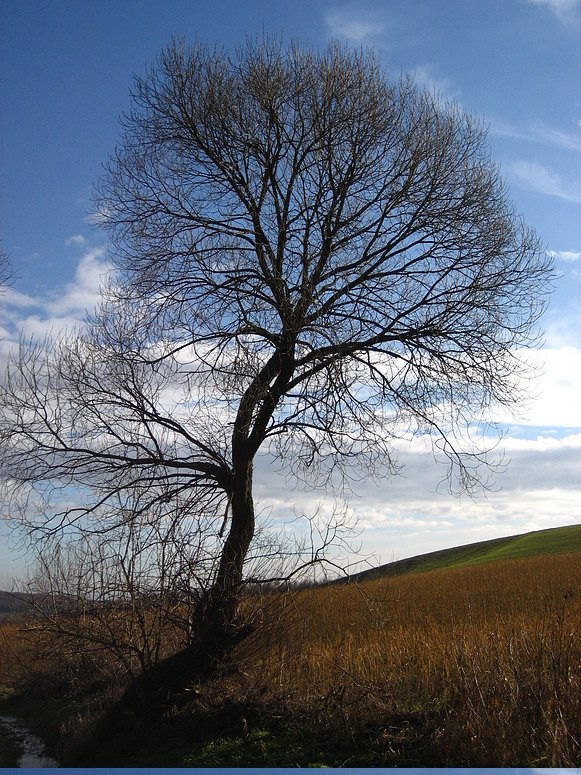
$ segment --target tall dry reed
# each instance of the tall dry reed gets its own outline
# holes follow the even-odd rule
[[[415,726],[417,735],[425,735],[439,762],[473,766],[521,764],[572,766],[581,764],[581,553],[506,561],[379,580],[366,584],[331,585],[277,596],[265,602],[262,625],[235,655],[241,687],[289,710],[352,732],[374,729],[377,734],[395,735]]]
[[[245,596],[241,609],[256,630],[240,644],[220,675],[197,694],[202,709],[228,699],[263,707],[263,717],[293,718],[337,733],[364,736],[383,764],[431,764],[443,766],[581,766],[581,557],[580,553],[507,561],[383,579],[363,584],[338,584],[285,592],[273,591]],[[127,679],[127,669],[111,649],[94,650],[31,619],[25,629],[13,623],[3,623],[0,633],[0,685],[19,681],[35,687],[45,682],[49,690],[90,692],[95,683],[109,684],[109,697],[117,696]],[[176,633],[163,633],[162,655],[176,649]]]

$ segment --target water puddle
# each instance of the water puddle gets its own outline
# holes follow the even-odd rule
[[[22,768],[52,768],[59,767],[58,762],[44,754],[44,744],[41,739],[28,730],[23,724],[22,720],[12,717],[4,716],[0,716],[0,724],[10,735],[23,748],[23,752],[18,762],[18,766]]]

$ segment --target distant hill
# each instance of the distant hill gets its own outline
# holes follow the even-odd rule
[[[13,594],[4,591],[0,591],[0,615],[12,615],[20,613],[29,608],[29,604],[26,602],[25,595],[17,593]]]
[[[520,535],[490,540],[424,554],[390,563],[352,575],[351,578],[358,581],[428,571],[500,560],[513,559],[531,556],[581,551],[581,524],[532,532]]]

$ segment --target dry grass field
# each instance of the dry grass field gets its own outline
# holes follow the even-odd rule
[[[29,664],[29,647],[22,635],[22,625],[7,616],[5,619],[0,618],[0,698],[10,692],[10,688],[20,682],[26,672],[25,665]]]
[[[581,553],[527,558],[377,580],[364,585],[331,586],[300,591],[278,603],[292,608],[293,627],[285,623],[257,629],[254,639],[243,644],[235,658],[246,687],[257,687],[274,702],[350,733],[371,730],[401,747],[429,744],[438,761],[459,766],[526,764],[570,766],[581,765]]]
[[[339,584],[248,597],[244,604],[255,628],[212,682],[193,690],[168,710],[159,730],[148,729],[146,737],[111,741],[111,750],[86,744],[82,755],[74,748],[91,733],[99,714],[82,713],[62,722],[60,748],[75,763],[141,765],[289,765],[293,764],[443,766],[581,766],[581,553],[523,558],[381,579],[361,584]],[[44,673],[47,697],[57,669],[62,679],[63,661],[54,650],[54,663],[38,642],[24,640],[17,624],[7,623],[0,634],[0,686],[16,686],[25,695]],[[81,654],[68,654],[70,694],[95,691],[96,660],[89,670]],[[119,668],[111,663],[100,672],[118,675]],[[59,697],[67,694],[60,680]],[[30,664],[42,654],[41,664]]]

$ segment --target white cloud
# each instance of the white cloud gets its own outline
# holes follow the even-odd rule
[[[509,172],[524,186],[538,193],[559,198],[576,203],[581,203],[581,185],[570,185],[563,182],[561,178],[555,171],[544,166],[537,162],[531,162],[520,160],[513,163],[509,168]]]
[[[581,259],[581,252],[571,251],[550,251],[550,255],[555,259],[560,260],[571,262],[577,261]]]
[[[96,249],[87,252],[80,261],[73,281],[66,286],[63,293],[56,298],[45,302],[46,310],[52,314],[78,314],[80,318],[84,317],[85,309],[91,313],[100,300],[99,290],[102,278],[108,269],[104,260],[105,249]]]
[[[578,12],[581,7],[581,0],[528,0],[529,3],[541,6],[545,6],[564,24],[569,25],[575,23],[578,19]]]
[[[522,353],[522,358],[539,372],[530,384],[531,402],[522,409],[517,420],[507,409],[495,415],[495,421],[508,424],[558,429],[569,428],[581,428],[581,403],[579,399],[581,388],[581,350],[570,345],[557,348],[546,348],[528,353]]]
[[[325,16],[325,22],[330,38],[346,38],[349,42],[358,44],[371,43],[383,33],[384,26],[376,13],[359,9],[341,9],[327,12]]]
[[[490,121],[490,127],[489,131],[491,135],[506,137],[522,140],[532,140],[533,138],[529,132],[513,125],[501,118],[495,118]]]
[[[531,452],[544,454],[551,452],[561,452],[568,454],[567,450],[581,450],[581,433],[575,433],[561,438],[557,438],[550,436],[539,435],[533,439],[517,438],[508,436],[502,440],[502,448],[511,454],[518,453]],[[581,486],[581,480],[578,485]]]
[[[74,235],[69,238],[64,242],[67,247],[72,245],[77,246],[83,247],[87,244],[87,240],[81,235]]]
[[[442,97],[444,100],[458,104],[461,96],[461,91],[453,87],[448,79],[440,77],[435,71],[435,68],[431,65],[423,65],[417,67],[414,71],[414,79],[417,84]]]
[[[490,123],[490,134],[493,135],[531,142],[536,142],[546,146],[581,152],[581,134],[569,132],[553,127],[548,126],[542,122],[538,121],[533,123],[524,129],[513,125],[500,118],[493,118]]]
[[[547,144],[560,148],[581,152],[581,136],[552,127],[549,127],[542,123],[533,124],[532,131],[534,137]]]
[[[10,348],[18,343],[20,333],[26,338],[33,337],[39,339],[50,333],[54,334],[83,322],[87,312],[91,313],[100,301],[99,290],[101,279],[107,271],[104,249],[94,249],[86,252],[79,262],[73,281],[63,287],[41,297],[33,297],[19,292],[15,286],[6,289],[0,309],[0,361],[4,362]]]

